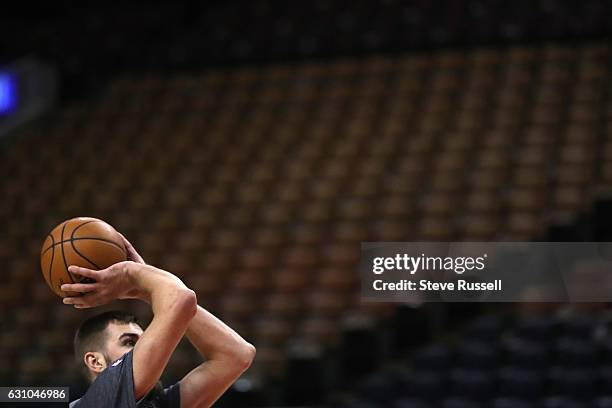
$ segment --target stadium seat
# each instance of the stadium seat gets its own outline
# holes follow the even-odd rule
[[[510,366],[500,368],[499,375],[499,391],[500,395],[514,397],[532,401],[542,396],[546,388],[546,377],[539,370],[521,368]],[[515,364],[513,359],[508,360]]]
[[[454,395],[463,396],[475,400],[483,400],[492,397],[496,388],[496,379],[493,373],[479,369],[469,369],[457,368],[452,370],[450,375],[451,389]]]
[[[553,359],[553,350],[546,340],[542,341],[532,340],[528,338],[514,337],[509,337],[504,343],[504,348],[509,360],[518,365],[525,368],[532,368],[539,369],[544,367]]]
[[[599,388],[598,376],[594,370],[587,368],[570,368],[562,366],[552,366],[549,370],[549,376],[552,390],[557,394],[572,397],[578,400],[583,401],[589,398],[595,394]]]
[[[500,397],[496,398],[492,401],[492,408],[535,408],[536,406],[534,403],[528,400],[519,399],[515,398]]]
[[[425,398],[432,398],[433,396],[440,397],[440,390],[443,390],[447,388],[449,384],[448,376],[441,372],[433,371],[428,367],[411,373],[405,380],[407,388],[404,392],[407,392],[409,396]]]
[[[485,340],[480,340],[472,338],[464,341],[457,345],[455,352],[457,360],[456,362],[460,367],[479,369],[494,369],[499,363],[500,357],[499,352],[495,343],[490,343]]]
[[[392,405],[393,408],[432,408],[434,405],[430,403],[425,399],[411,398],[402,398],[394,401]]]
[[[555,395],[544,398],[541,402],[541,406],[545,408],[585,408],[589,407],[588,402],[585,402],[566,397],[560,396]]]
[[[598,350],[592,342],[585,338],[571,337],[561,337],[556,342],[556,349],[559,362],[566,366],[570,366],[574,367],[581,366],[589,366],[595,364],[599,359],[599,354]]]
[[[443,408],[482,408],[484,405],[478,402],[468,399],[460,397],[450,397],[443,400],[440,405]]]

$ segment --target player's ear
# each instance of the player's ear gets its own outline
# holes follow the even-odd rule
[[[89,370],[97,374],[101,372],[107,367],[107,363],[105,359],[103,354],[98,352],[86,352],[84,356],[84,361],[85,365],[89,368]]]

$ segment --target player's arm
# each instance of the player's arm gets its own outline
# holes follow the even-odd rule
[[[250,365],[255,355],[255,348],[232,329],[202,307],[198,306],[196,315],[188,326],[186,333],[187,337],[194,346],[207,360],[187,374],[180,382],[181,408],[199,408],[211,406]]]
[[[199,408],[211,406],[250,365],[255,355],[255,348],[229,327],[202,307],[198,306],[196,314],[189,325],[186,334],[190,341],[207,361],[197,367],[184,377],[180,382],[181,408]],[[141,264],[145,264],[144,260],[128,240],[122,236],[130,260]]]
[[[130,270],[129,275],[136,287],[142,289],[143,300],[150,301],[154,316],[152,321],[134,347],[133,367],[134,373],[134,383],[136,399],[146,395],[157,383],[178,343],[184,335],[186,329],[196,312],[197,302],[195,293],[189,289],[175,276],[167,272],[151,266],[138,264],[130,264],[136,266]]]
[[[135,398],[140,398],[147,394],[158,381],[167,364],[169,359],[196,312],[197,302],[195,293],[186,287],[180,279],[170,273],[149,265],[132,262],[121,262],[101,271],[97,271],[71,266],[69,271],[93,279],[96,283],[66,285],[65,290],[84,293],[84,296],[65,298],[63,303],[72,304],[79,308],[87,308],[105,304],[115,299],[135,298],[150,302],[154,316],[150,324],[134,347],[133,356],[133,373]]]

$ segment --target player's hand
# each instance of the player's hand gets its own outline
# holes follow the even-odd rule
[[[131,281],[128,274],[128,270],[136,264],[130,261],[126,261],[117,263],[105,269],[97,271],[72,265],[69,268],[69,272],[95,281],[91,283],[85,283],[63,284],[61,290],[67,292],[77,292],[83,294],[75,297],[67,297],[62,300],[64,304],[74,305],[75,308],[89,308],[103,305],[111,302],[117,299],[134,299],[139,298],[140,292]]]
[[[123,240],[125,248],[126,248],[128,257],[128,260],[131,261],[142,264],[146,264],[146,263],[142,257],[136,250],[123,234],[119,233]]]

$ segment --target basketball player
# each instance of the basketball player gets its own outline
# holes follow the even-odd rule
[[[197,304],[196,295],[178,278],[170,273],[146,264],[130,243],[124,238],[129,260],[99,271],[70,266],[70,272],[96,281],[91,283],[63,284],[62,291],[82,292],[82,296],[64,298],[63,302],[79,309],[96,307],[118,299],[137,299],[150,303],[154,316],[146,331],[141,328],[132,316],[119,312],[109,312],[85,321],[75,335],[75,350],[91,384],[85,395],[70,404],[70,408],[197,408],[211,406],[250,365],[255,355],[255,348],[222,322]],[[192,344],[207,360],[195,368],[176,384],[164,389],[158,381],[177,345],[185,333]]]

